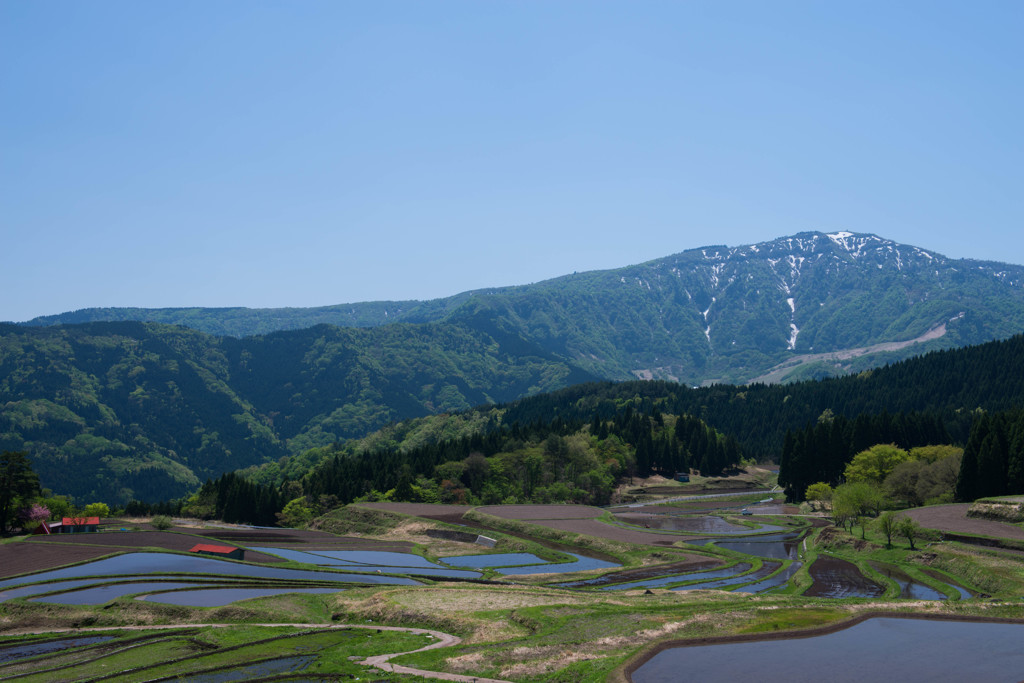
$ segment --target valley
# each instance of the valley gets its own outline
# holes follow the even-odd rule
[[[90,680],[102,669],[104,680],[161,680],[170,673],[206,679],[335,680],[371,676],[373,680],[546,681],[666,681],[667,657],[677,652],[707,680],[723,680],[787,654],[787,638],[861,633],[894,616],[909,629],[940,629],[946,642],[978,637],[980,648],[1024,630],[1024,570],[1011,552],[936,538],[916,551],[899,542],[887,549],[873,529],[865,542],[832,526],[827,517],[802,513],[766,488],[743,495],[662,503],[652,490],[682,488],[653,480],[633,488],[650,503],[601,509],[582,506],[464,506],[382,503],[347,506],[318,519],[308,531],[194,523],[164,531],[148,530],[146,523],[110,520],[98,534],[12,539],[0,546],[0,676],[44,681],[58,669],[63,680]],[[12,553],[54,547],[97,548],[107,560],[131,561],[120,568],[84,561],[57,572],[45,570],[68,560],[40,555],[35,575],[6,562]],[[186,547],[196,539],[247,548],[245,562],[205,559],[208,566],[189,568]],[[983,680],[994,680],[1017,665],[1007,658],[985,663],[963,656],[938,664],[948,672],[979,672]],[[728,666],[714,654],[705,663],[702,647],[761,643],[761,650],[730,655]],[[929,666],[906,664],[908,681],[931,675]],[[1013,535],[1013,525],[989,521],[989,532]],[[895,644],[891,633],[864,642]],[[844,572],[822,574],[823,568],[844,563]],[[264,566],[280,574],[259,579]],[[1005,637],[979,628],[1006,628]],[[455,567],[451,576],[432,567]],[[153,558],[145,567],[132,559]],[[138,530],[118,531],[119,522]]]

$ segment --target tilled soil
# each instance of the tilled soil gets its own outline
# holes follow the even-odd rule
[[[51,569],[66,564],[91,560],[117,551],[113,548],[86,545],[45,543],[19,543],[0,544],[0,577],[5,577]]]
[[[593,519],[540,519],[531,521],[536,524],[554,529],[587,535],[621,542],[650,545],[670,546],[679,541],[696,540],[696,537],[648,532],[624,528],[602,523]]]
[[[401,541],[382,541],[350,536],[338,536],[321,531],[290,529],[206,529],[195,531],[196,535],[242,545],[272,547],[287,547],[294,550],[369,550],[403,552],[408,552],[414,547],[412,543]]]
[[[600,508],[583,505],[499,505],[497,506],[486,506],[479,508],[481,512],[505,519],[511,519],[524,521],[547,520],[591,519],[601,516],[604,511]]]
[[[971,504],[955,504],[951,505],[931,506],[908,511],[906,514],[915,520],[924,527],[957,533],[973,534],[999,538],[1005,538],[1017,540],[1024,540],[1024,528],[1011,524],[992,520],[968,518],[966,513]]]
[[[371,502],[369,503],[359,503],[359,506],[415,516],[453,524],[461,524],[463,515],[476,506],[462,505],[434,504],[420,503],[397,503]]]
[[[55,545],[59,547],[75,547],[92,546],[103,549],[100,554],[144,548],[157,548],[187,552],[198,543],[208,543],[208,539],[190,534],[154,531],[150,532],[113,532],[72,534],[49,536],[35,536],[18,545]],[[283,562],[281,558],[246,549],[245,560],[263,563]]]

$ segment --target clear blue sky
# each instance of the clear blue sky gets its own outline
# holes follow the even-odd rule
[[[708,244],[747,244],[807,230],[870,232],[953,256],[1024,263],[1024,2],[676,2],[322,1],[28,2],[0,0],[0,320],[18,320],[92,306],[308,306],[381,299],[435,298],[474,288],[528,283],[567,273],[632,264]]]

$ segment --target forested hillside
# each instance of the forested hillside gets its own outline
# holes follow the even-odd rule
[[[490,419],[486,429],[444,440],[419,441],[413,434],[449,422],[442,415],[424,419],[407,433],[402,448],[380,442],[371,449],[343,445],[323,450],[302,469],[275,462],[247,472],[230,473],[205,485],[183,508],[189,514],[262,524],[274,520],[273,504],[283,505],[282,520],[289,525],[301,523],[336,506],[360,499],[463,504],[568,503],[607,505],[622,478],[658,473],[670,477],[692,469],[705,476],[719,476],[739,464],[743,454],[735,440],[720,433],[693,416],[634,411],[635,401],[616,402],[615,414],[586,423],[557,417],[524,425],[515,422],[500,427]]]
[[[492,335],[457,325],[396,325],[372,329],[345,329],[327,326],[246,339],[221,338],[177,327],[136,323],[95,323],[85,325],[39,328],[0,325],[0,449],[29,451],[44,486],[77,497],[123,502],[133,499],[152,500],[184,495],[208,477],[347,438],[358,437],[396,420],[502,401],[594,378],[513,335],[494,330]]]
[[[241,337],[326,323],[348,327],[377,327],[403,322],[454,324],[486,335],[500,329],[605,379],[664,378],[694,385],[709,381],[746,382],[770,373],[772,381],[812,378],[857,371],[939,348],[950,348],[1007,337],[1024,329],[1024,268],[1014,265],[954,259],[872,235],[843,233],[806,233],[742,247],[709,246],[621,269],[578,273],[530,285],[473,291],[434,301],[373,302],[304,309],[92,309],[34,319],[32,325],[67,324],[98,320],[143,320],[184,325],[215,334]]]
[[[287,458],[242,473],[251,481],[273,488],[284,485],[292,497],[302,494],[312,501],[331,495],[345,503],[361,496],[386,494],[402,500],[501,502],[507,500],[603,502],[615,477],[656,472],[668,475],[691,468],[715,475],[742,457],[781,460],[780,480],[798,500],[810,484],[820,481],[838,483],[853,455],[878,443],[893,443],[905,449],[948,443],[964,444],[977,417],[1024,402],[1024,335],[1006,341],[930,354],[856,376],[778,386],[712,387],[696,390],[665,382],[592,383],[452,415],[431,416],[393,425],[369,437]],[[1021,436],[1005,427],[1002,441],[992,436],[989,441],[1010,444]]]
[[[694,390],[673,382],[584,382],[594,377],[510,333],[446,325],[398,325],[369,329],[318,328],[243,339],[219,338],[180,328],[138,323],[99,323],[51,328],[0,327],[0,449],[29,451],[45,486],[62,493],[117,502],[178,497],[219,473],[292,456],[290,477],[298,478],[321,459],[319,448],[344,440],[346,450],[361,436],[401,419],[462,411],[474,404],[504,403],[459,414],[460,427],[421,438],[422,445],[559,419],[576,425],[611,419],[629,403],[637,413],[693,416],[736,442],[749,458],[775,460],[780,457],[786,432],[815,424],[824,414],[855,420],[860,416],[924,413],[941,423],[953,442],[965,443],[974,409],[1003,410],[1024,404],[1024,336],[964,349],[943,351],[851,376],[783,385],[712,386]],[[388,444],[381,434],[367,440],[365,450],[405,450],[412,432]],[[541,395],[508,403],[524,393]]]

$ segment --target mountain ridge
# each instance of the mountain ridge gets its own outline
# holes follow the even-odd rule
[[[914,339],[945,322],[949,333],[912,352],[967,345],[1005,337],[1024,329],[1024,267],[1010,264],[950,258],[917,246],[900,244],[873,234],[842,231],[832,233],[806,232],[752,245],[699,247],[636,265],[565,275],[529,285],[480,289],[428,301],[367,302],[306,309],[93,309],[33,319],[24,325],[57,324],[101,318],[135,319],[181,325],[224,336],[245,336],[324,323],[348,327],[376,327],[397,323],[460,323],[500,329],[532,342],[598,376],[614,379],[660,378],[691,383],[750,381],[797,355],[828,353]],[[821,376],[853,371],[871,364],[871,357],[853,363],[822,362],[801,372]]]

